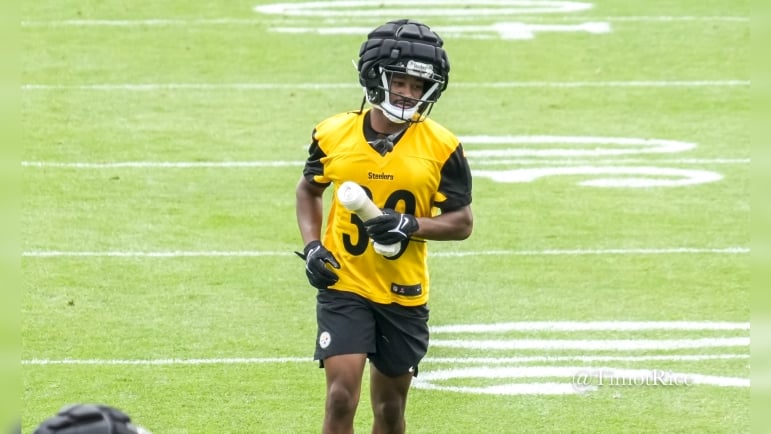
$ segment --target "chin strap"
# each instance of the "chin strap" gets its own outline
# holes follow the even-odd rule
[[[362,99],[361,106],[360,104],[359,114],[362,114],[364,110],[365,105],[367,101],[367,99],[365,95]]]
[[[409,119],[405,119],[400,116],[393,114],[386,106],[394,107],[388,103],[384,101],[376,106],[384,115],[387,118],[392,122],[397,124],[401,124],[410,122],[417,112],[420,104],[414,108],[408,110],[402,109],[401,111],[403,116],[411,111],[412,112],[409,117]],[[398,111],[395,107],[393,108]]]

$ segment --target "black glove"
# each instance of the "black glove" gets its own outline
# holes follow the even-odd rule
[[[413,215],[399,213],[391,209],[384,209],[382,215],[366,221],[363,223],[366,229],[368,235],[372,240],[381,244],[393,244],[407,240],[419,227],[417,220]]]
[[[340,265],[330,251],[323,246],[319,240],[315,240],[308,243],[304,249],[304,253],[295,252],[300,258],[304,259],[306,263],[305,268],[307,277],[311,285],[319,289],[324,289],[338,281],[338,277],[336,273],[329,269],[325,264],[329,264],[334,268],[339,269]]]

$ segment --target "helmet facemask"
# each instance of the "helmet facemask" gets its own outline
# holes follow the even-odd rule
[[[421,122],[427,117],[436,101],[444,82],[441,76],[434,73],[433,65],[412,60],[383,67],[378,67],[380,78],[377,94],[383,95],[381,102],[373,104],[376,108],[380,109],[387,118],[394,123],[415,122]],[[392,81],[395,76],[410,77],[415,77],[423,82],[423,90],[421,95],[417,100],[413,97],[392,91]]]

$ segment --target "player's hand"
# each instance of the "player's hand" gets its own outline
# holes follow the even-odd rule
[[[311,285],[319,289],[324,289],[338,281],[338,277],[336,273],[326,266],[328,264],[337,269],[340,269],[340,265],[332,253],[323,246],[319,240],[315,240],[308,243],[304,249],[304,253],[294,252],[299,256],[306,261],[305,268],[307,277]]]
[[[366,221],[363,223],[366,229],[368,236],[374,241],[381,244],[393,244],[407,240],[419,227],[417,220],[413,215],[399,213],[391,209],[384,209],[382,215]]]

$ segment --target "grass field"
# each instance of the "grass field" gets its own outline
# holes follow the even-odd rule
[[[749,431],[750,209],[749,1],[650,0],[581,2],[539,1],[465,2],[331,2],[139,2],[68,0],[21,3],[22,247],[22,417],[25,434],[67,402],[101,402],[117,406],[155,433],[310,433],[320,431],[324,394],[324,374],[311,359],[315,340],[315,296],[293,251],[302,248],[294,217],[294,192],[313,125],[330,114],[359,108],[361,96],[352,62],[368,29],[409,12],[444,36],[452,67],[449,88],[431,114],[461,137],[474,173],[475,233],[465,242],[432,242],[431,348],[408,400],[408,433],[656,432],[740,433]],[[356,429],[368,433],[371,420],[368,395],[362,394]]]

